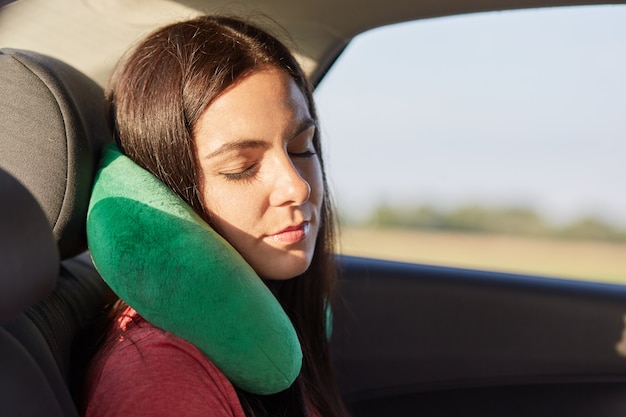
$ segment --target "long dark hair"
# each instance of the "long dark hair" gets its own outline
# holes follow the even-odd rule
[[[122,60],[111,81],[107,96],[111,118],[118,145],[123,152],[166,184],[206,220],[210,221],[203,207],[198,187],[199,167],[194,151],[192,132],[200,116],[216,97],[243,77],[264,67],[274,66],[291,76],[306,98],[312,119],[317,119],[311,88],[302,70],[286,46],[269,33],[241,20],[227,17],[202,16],[191,20],[172,24],[156,31],[140,43]],[[311,265],[303,275],[289,280],[267,283],[283,306],[297,330],[303,350],[303,370],[294,385],[284,392],[270,396],[260,396],[237,390],[242,406],[248,416],[306,415],[308,407],[313,406],[323,416],[341,416],[346,414],[333,378],[327,335],[327,309],[332,300],[337,271],[334,261],[334,217],[326,180],[324,175],[324,195],[319,233]],[[324,172],[320,139],[317,132],[313,142]]]

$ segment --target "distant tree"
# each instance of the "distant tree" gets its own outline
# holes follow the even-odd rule
[[[626,233],[615,228],[602,221],[595,218],[585,217],[568,225],[557,231],[557,235],[565,238],[584,239],[607,240],[613,241],[620,240],[626,240]]]
[[[495,211],[488,222],[490,232],[504,233],[509,234],[536,235],[545,234],[549,228],[545,221],[533,210],[526,208],[506,208]]]
[[[466,207],[461,207],[449,213],[446,217],[446,229],[479,232],[486,232],[490,230],[489,223],[491,216],[487,209],[477,206],[464,206]]]
[[[423,205],[413,209],[409,213],[410,223],[413,227],[417,227],[427,229],[441,229],[445,227],[445,215],[441,212],[430,206]]]
[[[446,211],[427,205],[408,207],[400,207],[387,204],[382,204],[372,212],[365,224],[376,227],[460,231],[478,233],[490,233],[555,237],[574,239],[590,239],[626,242],[626,231],[613,226],[595,218],[587,217],[576,221],[564,227],[557,227],[548,223],[534,210],[526,207],[492,208],[475,205],[463,206],[450,211]]]

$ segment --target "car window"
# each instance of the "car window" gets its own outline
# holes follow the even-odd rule
[[[341,253],[416,262],[626,283],[626,84],[622,78],[626,71],[626,6],[600,6],[500,12],[424,20],[382,28],[361,35],[351,43],[317,88],[316,95],[322,125],[330,181],[342,223]]]

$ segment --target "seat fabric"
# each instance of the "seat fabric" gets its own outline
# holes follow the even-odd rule
[[[0,325],[10,321],[27,308],[34,304],[53,289],[57,281],[59,265],[59,257],[55,241],[50,227],[43,211],[35,199],[18,180],[0,168],[0,196],[3,196],[0,205],[0,254],[2,261],[0,265]],[[36,263],[32,260],[36,256]]]
[[[55,59],[36,53],[5,48],[0,51],[0,166],[17,178],[30,190],[45,211],[59,245],[62,260],[74,256],[86,250],[85,220],[93,177],[97,168],[100,147],[112,138],[106,122],[102,89],[93,81],[75,69]]]
[[[2,407],[2,415],[6,417],[15,416],[44,416],[57,417],[78,415],[71,408],[64,410],[57,400],[56,396],[51,387],[47,377],[30,355],[17,339],[5,330],[0,327],[0,368],[2,372],[0,376],[0,403]]]
[[[59,274],[59,256],[52,230],[43,211],[35,199],[25,187],[7,172],[0,168],[0,228],[3,232],[0,237],[0,324],[4,327],[0,328],[0,403],[3,407],[3,415],[75,415],[72,399],[48,344],[37,327],[27,317],[23,312],[37,309],[41,300],[53,293]],[[30,342],[24,343],[27,338]]]
[[[55,59],[32,52],[0,48],[0,229],[0,350],[0,401],[3,416],[77,416],[76,396],[81,384],[81,376],[91,353],[83,336],[98,317],[102,307],[114,299],[113,294],[97,273],[88,255],[85,229],[87,208],[101,147],[112,138],[106,122],[103,91],[95,82],[71,67]]]

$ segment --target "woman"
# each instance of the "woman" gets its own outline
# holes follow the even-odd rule
[[[237,250],[275,294],[295,326],[303,352],[303,368],[294,385],[281,393],[265,396],[251,394],[233,386],[217,368],[191,344],[149,324],[131,308],[122,306],[104,347],[92,363],[86,386],[86,415],[91,416],[119,415],[288,416],[337,416],[346,415],[333,380],[327,340],[327,304],[331,300],[336,271],[333,261],[333,219],[323,168],[317,119],[311,90],[300,67],[284,45],[267,33],[237,19],[206,16],[168,26],[150,35],[125,58],[114,75],[107,95],[118,147],[121,151],[172,189]],[[123,349],[129,342],[137,347],[133,350]],[[158,349],[141,350],[148,346],[158,345]]]

